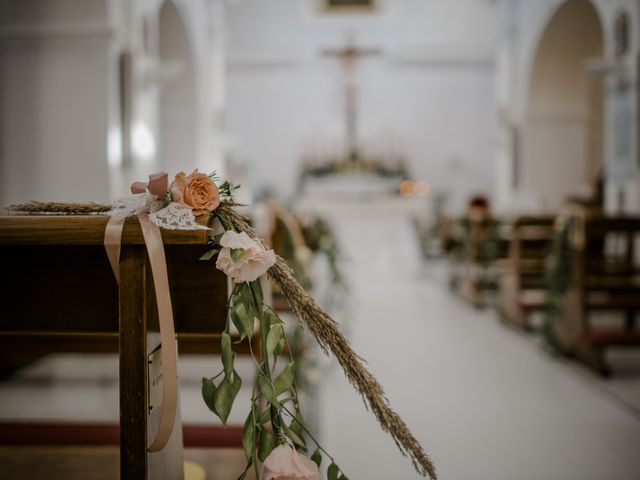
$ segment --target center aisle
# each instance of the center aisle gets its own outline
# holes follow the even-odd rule
[[[347,330],[355,350],[367,360],[370,369],[382,384],[393,407],[405,419],[436,465],[441,479],[451,480],[628,479],[640,479],[640,419],[615,401],[592,380],[543,352],[527,338],[501,326],[490,311],[475,310],[452,295],[425,270],[409,217],[374,209],[367,213],[360,209],[357,215],[335,210],[331,217],[342,247],[350,260],[347,269],[353,294],[353,316]],[[389,480],[418,478],[409,461],[400,455],[390,437],[379,429],[373,416],[362,408],[362,400],[348,383],[337,366],[326,378],[322,388],[321,437],[349,478]]]

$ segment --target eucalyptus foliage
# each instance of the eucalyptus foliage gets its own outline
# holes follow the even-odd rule
[[[254,467],[257,480],[261,478],[259,466],[278,445],[287,444],[299,451],[309,453],[309,441],[316,447],[311,452],[311,459],[320,467],[323,453],[329,460],[326,476],[330,480],[346,480],[347,478],[334,461],[320,445],[308,429],[301,411],[295,375],[295,362],[285,336],[284,323],[277,313],[265,303],[260,280],[235,284],[229,299],[226,327],[220,338],[222,362],[222,370],[212,378],[202,378],[202,396],[207,406],[226,425],[233,404],[243,383],[234,366],[236,355],[230,329],[232,323],[241,337],[236,344],[246,341],[257,367],[257,374],[253,382],[251,406],[243,426],[242,444],[247,462],[246,468],[239,478],[243,480],[250,468]],[[201,260],[212,260],[220,249],[218,236],[212,239],[212,249],[202,255]],[[253,351],[252,339],[256,334],[260,334],[260,352]],[[228,229],[229,223],[222,217],[221,222]]]

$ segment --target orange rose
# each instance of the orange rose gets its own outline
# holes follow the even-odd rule
[[[217,187],[206,174],[200,173],[196,170],[188,176],[183,172],[178,173],[175,178],[170,187],[171,196],[173,201],[181,204],[188,208],[190,208],[195,216],[211,212],[219,206],[220,202],[220,198],[219,191]]]

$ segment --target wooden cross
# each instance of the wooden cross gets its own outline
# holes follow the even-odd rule
[[[349,35],[346,46],[338,49],[331,48],[322,50],[323,55],[329,57],[336,58],[342,62],[345,74],[345,124],[347,145],[350,158],[357,159],[358,153],[358,119],[357,88],[353,75],[357,65],[358,60],[364,57],[378,55],[382,53],[380,49],[376,48],[364,48],[356,46],[354,35]]]

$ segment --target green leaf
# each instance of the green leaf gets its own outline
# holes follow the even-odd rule
[[[218,386],[215,397],[215,411],[220,419],[225,425],[227,420],[235,399],[241,387],[241,380],[238,374],[234,370],[233,375],[233,381],[229,380],[229,377],[225,377]]]
[[[282,427],[285,432],[286,435],[292,440],[294,444],[303,449],[306,450],[306,444],[303,438],[293,431],[290,428],[283,424]]]
[[[202,381],[202,395],[205,403],[209,409],[217,415],[215,408],[215,403],[216,387],[211,379],[203,378]]]
[[[203,261],[207,261],[209,260],[221,250],[218,249],[213,249],[208,251],[199,258],[199,260]]]
[[[244,304],[248,307],[252,309],[254,308],[253,297],[250,287],[250,285],[247,281],[243,283],[238,285],[238,294]]]
[[[270,331],[271,326],[283,323],[274,311],[268,306],[263,304],[261,309],[260,322],[260,326],[262,334],[267,336]]]
[[[221,338],[221,345],[222,361],[224,368],[225,376],[231,378],[233,374],[235,353],[232,351],[231,344],[231,338],[228,333],[224,332]]]
[[[219,246],[221,238],[225,234],[221,233],[212,237],[212,243]]]
[[[257,279],[251,282],[250,283],[250,287],[254,297],[257,304],[258,309],[260,309],[263,304],[264,298],[263,300],[263,296],[262,287],[259,279]]]
[[[338,480],[348,480],[348,476],[347,478],[342,472],[338,478]]]
[[[294,364],[291,362],[288,363],[280,374],[273,383],[273,387],[274,391],[276,397],[288,390],[292,387],[294,379],[293,368]]]
[[[261,392],[264,396],[271,404],[275,405],[279,404],[278,403],[272,384],[269,381],[261,372],[258,376],[258,385]]]
[[[276,438],[269,430],[263,429],[262,431],[258,449],[258,458],[263,462],[266,458],[276,446]]]
[[[338,466],[333,462],[329,465],[329,466],[327,470],[327,480],[336,480],[338,479],[338,475],[340,471]]]
[[[285,323],[280,319],[280,318],[273,310],[272,308],[266,305],[263,305],[262,310],[262,314],[267,320],[268,318],[268,325],[283,324]]]
[[[320,448],[316,448],[316,449],[312,455],[311,458],[311,460],[315,462],[318,467],[319,468],[320,468],[322,461],[322,457],[321,453]]]
[[[270,406],[261,413],[258,420],[260,425],[263,425],[267,423],[271,420],[270,410]]]
[[[301,412],[298,410],[295,417],[293,418],[289,427],[294,433],[298,434],[298,436],[303,437],[305,429],[305,424],[304,419]]]
[[[281,324],[277,324],[271,326],[267,336],[266,345],[267,355],[269,356],[275,353],[279,345],[284,333],[283,328]]]
[[[252,336],[254,329],[254,323],[253,310],[249,304],[247,309],[247,304],[243,303],[242,299],[235,302],[231,311],[231,319],[243,338]]]
[[[244,251],[244,249],[230,249],[230,255],[233,262],[235,263],[239,260],[241,256]]]
[[[256,447],[256,432],[257,426],[255,422],[255,418],[253,407],[249,414],[245,422],[243,432],[242,443],[243,447],[246,457],[249,462],[251,461],[254,455]]]
[[[260,323],[260,331],[263,342],[266,336],[267,338],[270,331],[270,328],[269,319],[267,318],[263,315],[261,315],[259,319]]]

